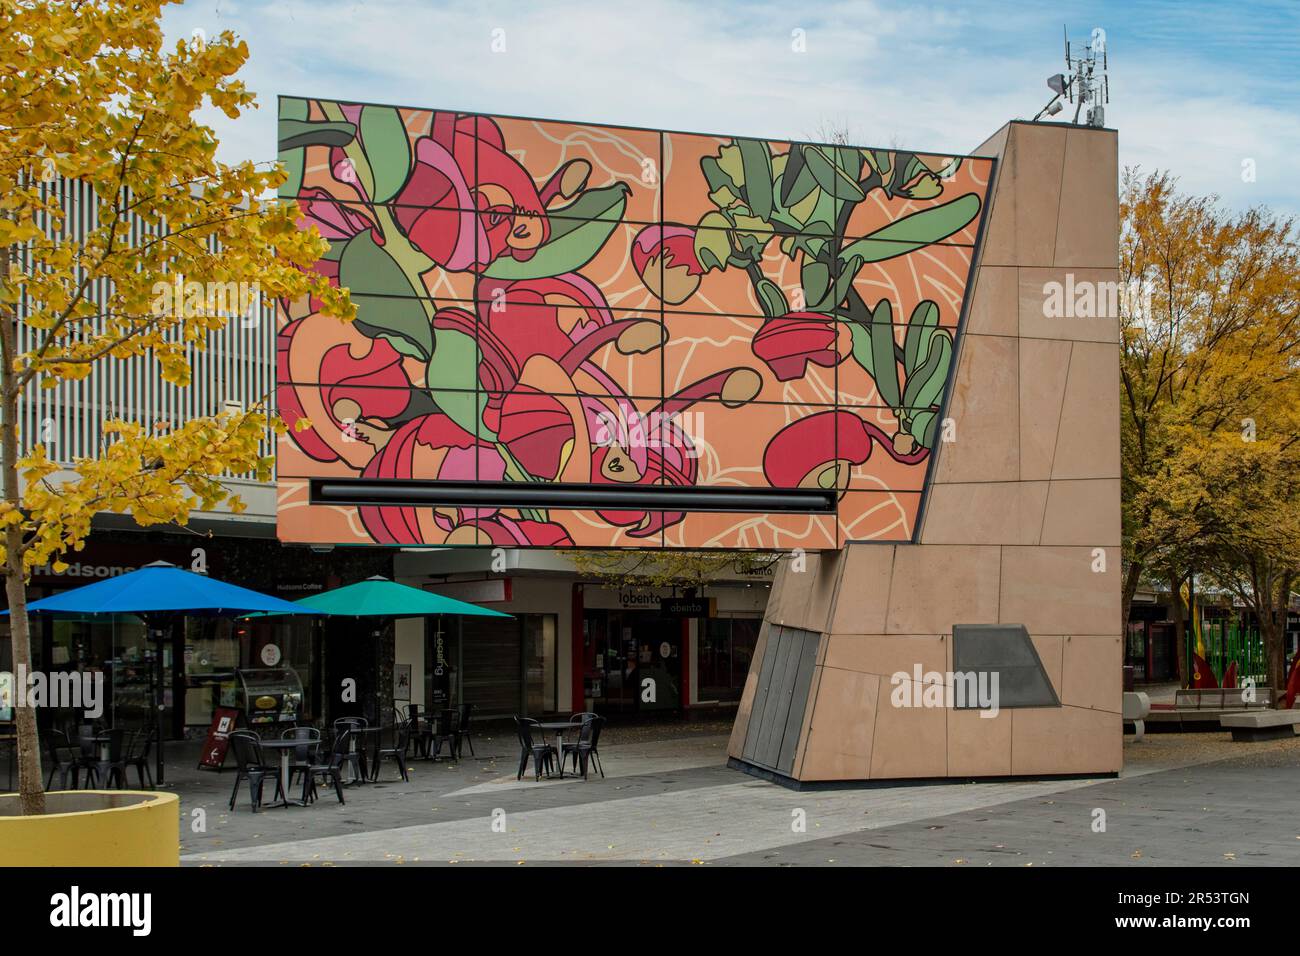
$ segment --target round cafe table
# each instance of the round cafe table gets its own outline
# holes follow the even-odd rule
[[[576,723],[569,721],[553,721],[549,722],[539,722],[538,726],[543,732],[555,732],[555,746],[559,771],[559,777],[563,779],[563,740],[565,732],[571,730],[581,730],[581,722]]]
[[[279,750],[280,766],[280,778],[282,803],[268,805],[274,807],[296,805],[303,806],[307,805],[307,791],[311,775],[304,774],[302,798],[292,802],[288,797],[293,751],[299,747],[317,748],[320,743],[319,739],[304,739],[291,738],[287,739],[274,739],[261,741],[260,745],[263,750]]]

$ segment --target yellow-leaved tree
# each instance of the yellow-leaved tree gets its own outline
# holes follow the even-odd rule
[[[235,76],[249,54],[246,45],[232,34],[164,46],[160,10],[169,0],[0,0],[0,521],[3,527],[3,564],[15,666],[30,671],[31,653],[24,583],[31,569],[82,547],[96,512],[130,513],[139,524],[185,523],[190,512],[226,502],[240,510],[222,477],[245,472],[268,478],[272,461],[259,453],[270,428],[284,429],[263,407],[180,422],[109,422],[99,455],[61,464],[17,431],[25,391],[91,375],[98,365],[151,355],[164,382],[188,385],[191,354],[233,317],[227,292],[266,297],[315,295],[326,313],[350,320],[355,314],[347,295],[310,270],[327,246],[317,234],[298,231],[296,206],[266,199],[285,177],[278,165],[217,162],[215,133],[195,117],[208,104],[235,118],[255,103]],[[44,812],[36,714],[28,705],[16,707],[19,781],[23,813]],[[95,200],[77,209],[68,182],[92,189]],[[73,215],[81,217],[81,229],[66,228]]]
[[[1141,579],[1168,581],[1175,610],[1180,677],[1187,676],[1180,590],[1203,572],[1236,594],[1259,618],[1273,682],[1282,677],[1282,629],[1275,626],[1279,601],[1283,622],[1294,563],[1296,497],[1284,477],[1295,463],[1300,433],[1295,412],[1300,372],[1300,249],[1292,220],[1260,208],[1237,212],[1225,211],[1214,198],[1183,194],[1168,172],[1142,176],[1129,170],[1122,186],[1121,277],[1127,291],[1121,312],[1121,431],[1125,574],[1124,601],[1125,622]]]

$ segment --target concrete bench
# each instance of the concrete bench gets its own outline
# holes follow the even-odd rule
[[[1221,715],[1220,720],[1221,727],[1231,730],[1233,741],[1258,741],[1283,738],[1296,735],[1295,727],[1300,726],[1300,710],[1261,710],[1257,711]]]
[[[1246,688],[1180,689],[1175,692],[1175,710],[1244,710],[1254,708],[1262,709],[1270,706],[1272,699],[1272,689],[1267,686],[1255,686],[1250,700],[1245,698]]]
[[[1142,741],[1145,730],[1145,719],[1151,711],[1149,696],[1143,692],[1124,692],[1122,698],[1122,718],[1124,722],[1132,722],[1135,727],[1135,741]]]

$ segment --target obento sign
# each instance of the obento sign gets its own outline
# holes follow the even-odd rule
[[[317,269],[350,290],[359,315],[351,325],[318,315],[308,299],[278,303],[279,408],[292,428],[279,445],[279,535],[285,541],[334,544],[834,549],[853,539],[912,540],[935,450],[991,168],[990,159],[535,120],[284,96],[280,101],[280,158],[291,173],[280,194],[299,203],[302,228],[317,228],[331,243]]]

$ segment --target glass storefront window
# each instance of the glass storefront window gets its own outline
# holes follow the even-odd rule
[[[711,618],[701,622],[698,659],[699,665],[697,688],[699,699],[703,701],[731,701],[740,699],[756,645],[762,619],[754,618]]]

